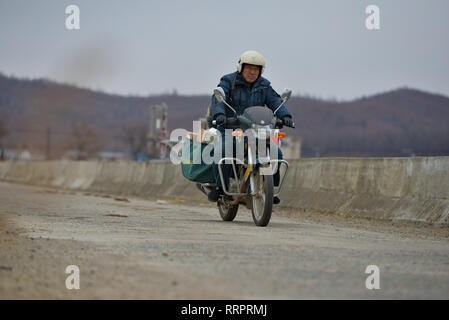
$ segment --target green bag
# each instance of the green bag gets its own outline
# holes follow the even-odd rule
[[[181,163],[182,173],[184,177],[191,181],[202,183],[215,183],[215,176],[213,170],[213,163],[209,164],[204,164],[202,157],[202,153],[204,149],[209,143],[203,143],[186,138],[182,150]],[[194,160],[200,160],[201,163],[194,163]]]

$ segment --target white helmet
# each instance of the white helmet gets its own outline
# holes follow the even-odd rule
[[[237,70],[240,74],[241,73],[243,68],[243,64],[247,64],[261,66],[261,74],[263,73],[265,66],[265,60],[263,56],[258,52],[253,50],[248,50],[250,51],[245,51],[241,56],[238,62],[237,66]]]

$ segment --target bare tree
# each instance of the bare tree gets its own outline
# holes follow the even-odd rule
[[[141,124],[128,124],[130,123],[122,125],[122,137],[121,135],[122,140],[127,146],[134,160],[136,160],[139,154],[146,154],[146,150],[147,142],[148,141],[147,136],[148,130],[146,126]]]
[[[80,123],[72,125],[72,139],[71,148],[76,151],[76,160],[85,160],[90,158],[99,150],[100,146],[98,134],[96,132],[92,127],[85,123]]]
[[[3,138],[8,135],[8,131],[4,122],[1,118],[0,120],[0,160],[3,160],[5,157],[4,153]]]

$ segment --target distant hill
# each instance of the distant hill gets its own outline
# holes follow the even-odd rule
[[[292,97],[287,104],[295,119],[296,129],[286,129],[287,134],[299,136],[303,139],[302,156],[426,156],[449,155],[449,98],[444,96],[408,88],[402,88],[346,102],[327,101],[303,97]],[[37,80],[17,79],[0,74],[0,118],[7,126],[9,133],[3,140],[10,148],[25,145],[32,149],[44,150],[48,136],[52,138],[52,147],[61,150],[68,147],[67,141],[72,138],[72,128],[74,124],[86,124],[95,130],[98,135],[102,149],[114,151],[126,151],[127,146],[122,140],[124,126],[149,126],[149,105],[165,102],[169,107],[169,130],[182,127],[191,130],[193,121],[204,115],[210,102],[210,96],[197,96],[163,95],[143,97],[139,96],[123,96],[103,93],[70,85],[57,83],[43,79]]]

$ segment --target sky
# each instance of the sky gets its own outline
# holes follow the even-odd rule
[[[348,100],[406,86],[449,96],[449,1],[445,0],[313,0],[305,1],[227,0],[144,1],[96,0],[0,0],[0,72],[9,76],[49,79],[116,94],[145,96],[151,94],[171,93],[176,89],[178,94],[209,94],[218,83],[221,76],[235,71],[238,58],[245,50],[256,50],[263,54],[266,60],[264,76],[270,80],[274,89],[280,92],[286,87],[291,88],[296,95],[308,95],[329,99]],[[70,5],[77,5],[80,10],[80,30],[66,29],[66,8]],[[380,30],[367,30],[365,22],[369,15],[364,11],[368,5],[376,5],[379,9]]]

